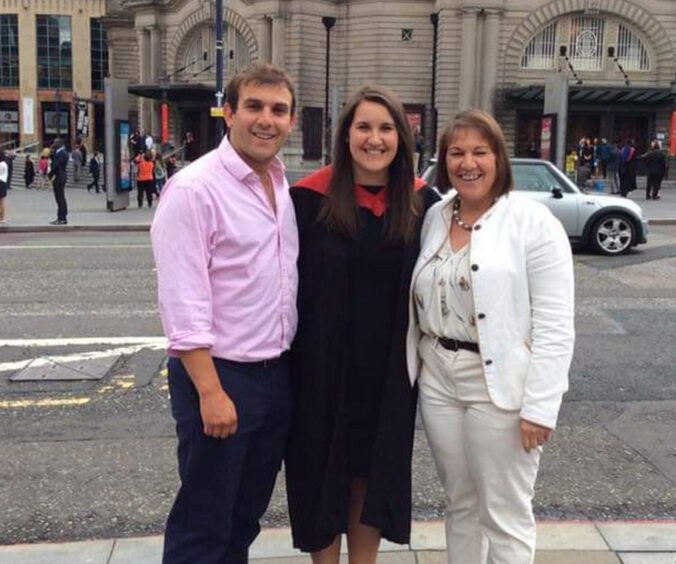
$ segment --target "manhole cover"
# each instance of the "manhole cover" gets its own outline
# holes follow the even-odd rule
[[[100,380],[107,374],[121,355],[116,355],[104,358],[94,359],[61,360],[57,362],[47,357],[38,358],[33,360],[24,368],[11,377],[9,381],[55,381]]]

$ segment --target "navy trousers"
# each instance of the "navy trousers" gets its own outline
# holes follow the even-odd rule
[[[197,392],[180,360],[171,358],[168,365],[172,412],[175,419],[178,438],[178,464],[181,486],[169,515],[165,535],[163,564],[247,564],[249,547],[260,531],[259,520],[267,508],[281,463],[290,424],[291,400],[288,385],[288,361],[286,356],[269,363],[241,363],[214,358],[221,384],[234,403],[238,414],[238,429],[236,434],[226,439],[216,439],[204,435]]]

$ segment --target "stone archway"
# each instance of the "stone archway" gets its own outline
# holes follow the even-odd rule
[[[642,8],[627,0],[597,0],[594,4],[601,14],[605,13],[629,21],[633,27],[639,30],[647,37],[651,38],[651,48],[654,55],[654,73],[658,80],[670,81],[673,75],[674,57],[674,48],[669,37],[660,23],[654,16]],[[507,76],[518,76],[522,52],[527,43],[538,30],[559,17],[576,12],[583,12],[589,5],[589,0],[553,0],[532,13],[518,25],[506,43],[502,68],[503,82]]]
[[[167,57],[170,67],[169,71],[172,75],[180,66],[180,47],[194,29],[204,23],[210,20],[209,14],[201,8],[198,8],[187,17],[175,32],[167,49]],[[251,62],[258,61],[259,51],[257,39],[252,29],[243,17],[230,9],[224,8],[224,22],[242,36],[248,48]]]

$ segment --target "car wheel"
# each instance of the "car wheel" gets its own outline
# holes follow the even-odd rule
[[[627,216],[619,214],[611,214],[601,218],[595,223],[590,235],[590,242],[593,249],[598,252],[605,255],[617,255],[626,252],[631,246],[635,239],[635,227],[633,223]]]

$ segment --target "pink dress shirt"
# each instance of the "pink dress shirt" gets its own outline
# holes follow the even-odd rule
[[[271,209],[259,177],[238,155],[226,137],[217,148],[174,175],[163,189],[161,199],[151,227],[151,237],[157,272],[160,316],[169,344],[169,356],[178,356],[178,352],[204,348],[211,349],[212,356],[242,362],[253,362],[277,357],[290,347],[297,328],[297,278],[298,236],[295,215],[281,161],[276,158],[270,169],[276,201],[277,215]]]

